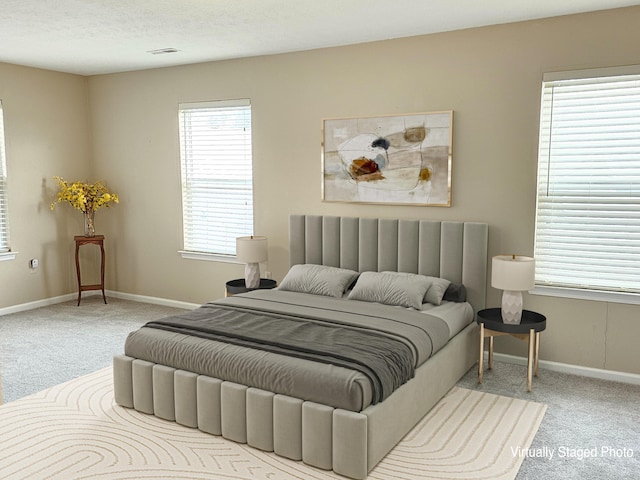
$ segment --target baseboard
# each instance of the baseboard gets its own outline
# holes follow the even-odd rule
[[[77,293],[73,293],[64,295],[35,301],[17,305],[1,308],[0,309],[0,315],[4,315],[14,313],[30,310],[47,306],[68,301],[73,299],[77,299]]]
[[[110,297],[139,302],[184,309],[193,309],[202,305],[191,303],[168,299],[126,293],[107,290],[105,292],[107,299]],[[77,299],[77,293],[63,295],[7,307],[0,308],[0,316],[30,310],[68,301]],[[101,292],[97,291],[83,292],[82,298],[87,298],[93,296],[102,296]]]
[[[586,377],[619,382],[636,385],[640,385],[640,375],[631,373],[608,370],[594,368],[551,361],[539,360],[539,368],[563,373],[567,373]],[[527,366],[527,358],[494,352],[494,360],[500,362]],[[488,354],[485,351],[485,356]]]
[[[127,293],[107,290],[106,293],[107,298],[111,296],[111,297],[138,302],[185,309],[192,309],[200,307],[201,304],[192,303],[156,297],[147,296]]]

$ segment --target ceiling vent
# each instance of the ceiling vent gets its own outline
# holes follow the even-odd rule
[[[179,50],[175,48],[161,48],[163,49],[159,49],[147,51],[147,53],[154,55],[161,55],[166,54],[177,53]]]

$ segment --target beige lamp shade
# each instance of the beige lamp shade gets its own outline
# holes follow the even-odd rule
[[[245,237],[240,237],[236,238],[236,256],[239,261],[245,263],[254,263],[263,262],[268,259],[268,251],[267,238],[263,236],[249,236]]]
[[[491,283],[492,287],[499,289],[513,291],[525,291],[532,290],[535,285],[535,262],[534,258],[520,255],[499,255],[492,258],[492,278]]]

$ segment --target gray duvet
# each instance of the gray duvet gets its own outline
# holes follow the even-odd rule
[[[125,355],[308,400],[359,412],[370,404],[380,402],[413,376],[414,370],[444,345],[449,340],[449,328],[441,318],[410,310],[371,303],[274,290],[260,290],[216,301],[184,314],[150,323],[130,334],[125,345]]]

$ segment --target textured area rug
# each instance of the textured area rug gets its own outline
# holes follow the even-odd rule
[[[301,479],[344,479],[338,475],[311,467],[167,421],[114,405],[111,370],[107,368],[0,407],[0,479],[11,479],[253,479],[276,480]],[[370,472],[369,479],[514,479],[541,422],[546,405],[454,387],[410,433]]]

